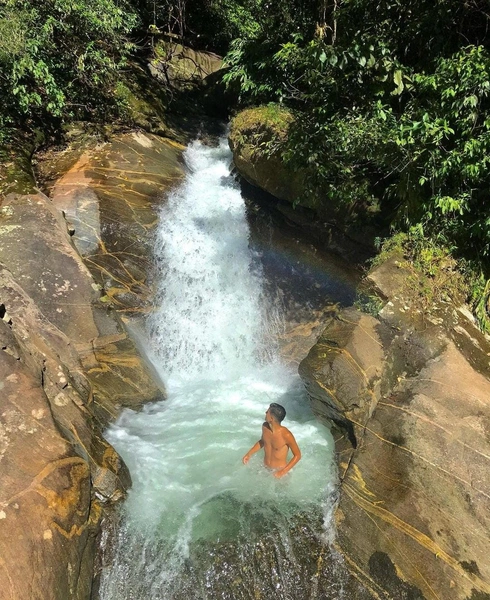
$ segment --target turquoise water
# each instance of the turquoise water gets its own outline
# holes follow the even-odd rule
[[[107,546],[100,590],[102,600],[253,598],[304,598],[304,586],[296,574],[305,569],[294,547],[293,538],[313,535],[317,548],[327,544],[332,532],[330,516],[336,479],[331,434],[314,419],[297,372],[282,363],[274,340],[282,329],[281,306],[264,293],[264,276],[258,255],[249,248],[249,233],[244,202],[229,172],[231,157],[225,140],[217,148],[210,148],[195,142],[185,152],[188,173],[186,181],[165,201],[155,242],[156,283],[158,288],[154,312],[147,325],[153,361],[168,389],[168,399],[136,413],[126,410],[105,435],[129,465],[134,483],[123,508],[118,534]],[[260,436],[265,411],[271,402],[282,403],[288,413],[284,423],[293,433],[302,451],[302,460],[284,479],[274,479],[257,453],[245,467],[240,459]]]

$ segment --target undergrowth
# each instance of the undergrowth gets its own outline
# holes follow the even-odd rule
[[[370,264],[372,269],[392,257],[400,256],[399,267],[407,270],[403,292],[407,303],[414,310],[418,310],[425,314],[442,302],[458,306],[467,302],[475,315],[482,331],[490,334],[490,316],[488,310],[490,291],[490,280],[487,280],[480,265],[463,259],[455,258],[451,248],[435,242],[422,236],[415,227],[407,233],[397,233],[390,238],[379,243],[380,251]]]

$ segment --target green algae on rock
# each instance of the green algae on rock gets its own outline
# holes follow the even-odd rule
[[[277,198],[288,201],[293,204],[301,200],[303,193],[303,175],[299,172],[293,172],[282,159],[279,151],[287,136],[294,119],[293,114],[285,108],[274,105],[269,105],[256,108],[245,109],[236,115],[231,123],[229,141],[233,154],[235,166],[242,176],[252,184],[263,189]]]
[[[20,194],[33,193],[36,191],[36,184],[31,162],[31,156],[34,149],[34,142],[18,131],[18,138],[0,147],[0,202],[10,193],[22,193]]]
[[[291,140],[294,136],[296,115],[290,110],[275,103],[255,108],[248,108],[240,112],[232,119],[229,137],[229,143],[232,150],[236,169],[245,180],[279,200],[277,207],[290,221],[314,231],[315,237],[321,239],[324,245],[344,256],[356,256],[355,260],[359,262],[365,260],[373,252],[375,236],[379,236],[384,226],[377,210],[354,203],[348,205],[326,195],[322,189],[312,189],[312,178],[308,168],[296,166],[302,161],[294,160]]]

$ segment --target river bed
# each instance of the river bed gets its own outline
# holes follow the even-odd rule
[[[133,486],[122,508],[117,533],[105,532],[102,545],[103,560],[99,596],[103,600],[134,600],[289,599],[293,600],[353,598],[341,564],[329,546],[334,534],[332,518],[337,483],[331,433],[314,418],[296,369],[297,352],[284,350],[299,331],[339,304],[352,302],[355,276],[346,265],[312,251],[304,259],[307,243],[272,228],[266,229],[253,218],[230,171],[231,156],[225,139],[215,149],[195,141],[185,152],[187,179],[165,200],[155,241],[155,308],[147,324],[147,352],[168,390],[168,399],[136,413],[126,409],[105,434],[132,471]],[[259,453],[243,466],[241,458],[260,436],[265,411],[272,401],[282,404],[288,413],[284,423],[294,434],[302,452],[302,460],[285,478],[277,480],[264,468]]]

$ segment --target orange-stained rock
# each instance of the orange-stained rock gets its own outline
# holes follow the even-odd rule
[[[10,195],[0,210],[0,266],[3,265],[4,304],[12,318],[17,310],[22,312],[14,321],[14,326],[36,332],[35,323],[40,321],[33,318],[34,311],[40,313],[50,332],[54,328],[65,337],[61,345],[70,347],[68,355],[78,363],[70,369],[79,373],[85,363],[91,366],[83,369],[87,387],[91,386],[93,394],[94,412],[103,422],[115,415],[119,406],[139,407],[142,403],[162,399],[163,391],[154,381],[148,369],[115,315],[111,315],[100,299],[101,294],[88,269],[71,243],[63,216],[43,194],[24,196]],[[45,344],[48,332],[45,326],[36,337],[38,346]],[[64,392],[59,391],[58,403],[66,403],[63,397]],[[26,257],[33,257],[27,262]]]
[[[35,378],[16,356],[12,337],[5,322],[0,321],[0,338],[5,349],[0,352],[0,584],[2,600],[25,598],[31,600],[58,598],[88,598],[90,584],[80,579],[80,572],[86,571],[93,552],[91,543],[100,515],[100,507],[97,501],[91,502],[90,466],[88,461],[79,455],[74,447],[60,433],[52,416],[48,402],[41,385],[41,371]]]
[[[42,194],[8,195],[0,210],[0,597],[10,600],[88,600],[91,593],[95,539],[102,513],[102,505],[122,498],[130,484],[129,472],[115,450],[103,439],[102,430],[124,405],[137,409],[144,403],[164,398],[164,390],[126,332],[120,313],[135,314],[146,308],[150,294],[147,282],[152,229],[157,221],[158,196],[181,177],[180,145],[135,132],[79,155],[79,159],[54,188],[55,203]]]
[[[158,199],[167,190],[179,182],[183,174],[180,158],[184,147],[174,142],[141,131],[121,135],[85,154],[55,184],[51,190],[52,203],[64,213],[74,230],[73,240],[85,263],[97,282],[104,290],[106,302],[119,311],[132,315],[147,311],[151,290],[148,285],[148,276],[151,272],[152,265],[149,259],[152,246],[152,234],[157,222]]]
[[[341,478],[340,499],[336,514],[338,535],[337,542],[351,570],[373,593],[374,597],[383,599],[472,600],[490,598],[490,396],[490,344],[467,317],[465,311],[446,304],[436,308],[432,314],[413,314],[403,300],[403,277],[396,260],[377,268],[370,278],[388,301],[376,320],[351,308],[329,322],[318,343],[299,367],[311,398],[313,409],[320,418],[328,417],[333,421]],[[348,432],[356,448],[347,443]]]

